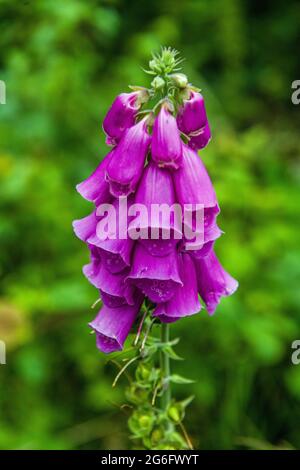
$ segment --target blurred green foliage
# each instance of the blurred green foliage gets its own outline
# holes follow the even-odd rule
[[[299,40],[300,6],[298,0],[186,0],[131,1],[127,0],[67,0],[60,2],[53,0],[0,0],[0,79],[7,83],[7,105],[0,105],[0,238],[1,242],[0,339],[7,341],[7,366],[0,366],[0,448],[34,449],[75,448],[128,448],[126,417],[119,408],[124,402],[125,377],[113,391],[111,385],[116,369],[97,350],[86,323],[96,314],[89,308],[98,294],[81,275],[81,267],[88,259],[87,249],[72,234],[71,221],[88,213],[91,207],[76,194],[74,185],[89,175],[106,152],[101,121],[114,96],[131,84],[148,85],[148,79],[139,67],[146,65],[151,51],[165,45],[176,47],[186,59],[185,70],[192,82],[201,88],[205,96],[214,138],[202,155],[215,184],[222,209],[219,221],[226,234],[217,243],[217,251],[226,268],[240,281],[240,288],[232,298],[224,299],[215,316],[208,319],[205,312],[172,326],[172,334],[182,336],[178,351],[187,360],[176,364],[176,373],[187,372],[197,383],[176,389],[178,398],[194,393],[196,397],[191,405],[185,422],[196,448],[205,449],[278,446],[300,448],[300,366],[291,365],[291,342],[300,337],[299,171],[299,108],[291,103],[291,82],[299,77]]]

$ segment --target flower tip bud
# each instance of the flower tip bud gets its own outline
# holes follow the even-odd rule
[[[155,91],[158,90],[162,90],[165,86],[165,81],[160,76],[156,76],[151,83],[151,85]]]
[[[175,86],[176,86],[179,88],[184,89],[188,84],[188,79],[186,75],[182,73],[176,73],[171,75],[170,76],[170,77]]]

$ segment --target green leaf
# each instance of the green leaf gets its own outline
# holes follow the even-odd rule
[[[171,359],[176,360],[183,360],[183,358],[178,355],[171,346],[167,346],[163,348],[163,350]]]
[[[180,402],[180,404],[184,409],[194,400],[195,396],[193,395],[190,396]]]
[[[177,374],[171,374],[173,375],[169,376],[169,381],[173,383],[180,384],[188,384],[196,382],[194,380],[188,379]]]

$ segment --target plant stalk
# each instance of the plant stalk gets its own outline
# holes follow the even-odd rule
[[[161,365],[163,383],[164,383],[162,396],[161,399],[162,408],[166,411],[169,406],[171,401],[171,391],[169,379],[170,373],[170,359],[169,357],[162,348],[160,356],[160,367]],[[161,341],[166,344],[169,340],[169,325],[166,323],[162,323],[161,330]]]

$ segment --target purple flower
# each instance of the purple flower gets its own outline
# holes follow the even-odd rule
[[[79,239],[85,242],[92,236],[96,233],[97,221],[97,219],[95,211],[94,212],[84,218],[73,221],[73,228],[76,235]]]
[[[149,148],[151,138],[147,130],[147,118],[145,118],[125,131],[118,146],[114,150],[113,156],[107,167],[106,174],[106,178],[109,184],[111,194],[116,197],[128,195],[134,191],[142,174],[145,163],[145,159]]]
[[[99,239],[97,232],[97,227],[87,240],[88,243],[98,248],[103,263],[107,270],[114,274],[121,272],[130,266],[131,254],[134,243],[132,239],[127,236],[127,217],[124,217],[123,211],[127,210],[126,208],[132,203],[132,199],[121,198],[119,199],[115,199],[112,207],[113,211],[107,216],[106,220],[108,225],[110,220],[116,218],[116,224],[113,226],[111,232],[108,227],[107,234],[112,236],[103,240],[101,232]],[[103,222],[104,217],[102,219]]]
[[[196,133],[202,129],[208,123],[207,117],[204,100],[203,96],[199,93],[191,91],[189,99],[183,101],[183,104],[179,110],[177,117],[177,121],[178,127],[181,131],[187,135],[192,133]]]
[[[214,229],[207,233],[205,230],[203,240],[201,236],[200,241],[196,239],[196,237],[190,240],[184,237],[180,246],[180,251],[187,252],[193,257],[197,258],[206,256],[213,246],[217,238],[219,238],[223,233],[215,223]]]
[[[213,314],[221,298],[234,292],[238,284],[222,267],[214,252],[214,242],[223,233],[216,223],[220,210],[212,183],[204,165],[196,152],[206,146],[211,137],[203,96],[190,87],[186,75],[170,73],[169,80],[158,76],[153,79],[151,91],[136,87],[132,93],[123,93],[116,98],[104,119],[103,128],[107,136],[106,142],[114,147],[89,177],[77,186],[78,192],[86,199],[94,203],[96,208],[92,214],[73,223],[75,234],[88,245],[91,260],[83,269],[84,275],[99,291],[104,306],[90,326],[95,330],[98,348],[107,353],[121,349],[137,316],[145,295],[150,303],[156,303],[152,310],[153,316],[167,323],[197,313],[201,308],[199,293],[205,303],[209,314]],[[155,104],[153,110],[143,110],[138,114],[142,104],[164,91],[167,95]],[[150,62],[150,69],[160,74],[157,57]],[[169,60],[172,51],[167,49],[162,57]],[[188,137],[188,144],[182,143],[182,133]],[[178,97],[189,96],[181,102]],[[168,98],[172,93],[172,103]]]
[[[95,202],[97,205],[108,202],[110,199],[110,195],[109,186],[105,178],[107,165],[111,160],[114,151],[111,151],[104,159],[92,174],[85,180],[76,186],[76,188],[80,195],[87,200]]]
[[[206,305],[207,311],[211,315],[215,312],[216,308],[220,301],[222,296],[228,296],[234,293],[238,286],[238,282],[224,270],[213,250],[205,258],[194,259],[197,275],[198,290],[202,298]]]
[[[104,263],[101,260],[100,250],[98,250],[97,256],[91,254],[91,262],[83,267],[83,273],[92,284],[99,289],[102,300],[105,305],[112,308],[127,304],[133,305],[134,303],[133,297],[134,293],[134,289],[133,286],[125,283],[125,279],[128,274],[128,270],[120,273],[113,274],[106,268]]]
[[[183,205],[186,204],[190,204],[194,207],[198,204],[203,204],[204,208],[215,208],[217,205],[216,195],[212,184],[208,174],[202,161],[196,153],[186,145],[183,144],[183,159],[181,168],[172,174],[178,202]]]
[[[151,149],[152,158],[160,167],[165,168],[177,169],[180,167],[182,159],[182,143],[179,132],[177,127],[176,118],[169,112],[167,103],[164,103],[161,107],[160,111],[155,120],[153,129]]]
[[[94,320],[89,325],[96,333],[96,343],[99,350],[105,353],[110,353],[114,351],[121,350],[133,324],[139,312],[143,299],[141,296],[137,296],[136,300],[134,305],[124,305],[119,307],[113,308],[104,305]]]
[[[115,145],[121,138],[125,130],[134,125],[136,115],[142,103],[148,99],[148,90],[142,89],[131,93],[123,93],[117,96],[105,117],[103,123],[103,129],[107,136],[107,143],[110,145]]]
[[[192,260],[188,254],[178,255],[180,270],[180,275],[183,285],[177,287],[172,298],[167,302],[158,304],[152,315],[159,317],[161,321],[166,323],[173,322],[185,316],[189,316],[195,314],[200,311],[201,305],[198,298],[196,273],[194,265]]]
[[[88,239],[89,243],[99,248],[100,253],[102,261],[105,266],[111,273],[115,274],[121,272],[125,269],[130,266],[131,253],[134,243],[134,241],[129,238],[125,239],[115,239],[99,240],[96,235]]]
[[[193,218],[191,226],[193,230],[187,234],[195,236],[189,237],[183,236],[181,247],[181,249],[189,251],[191,255],[196,256],[203,256],[200,254],[204,252],[209,248],[203,249],[208,243],[213,244],[217,238],[221,236],[223,232],[218,226],[216,222],[216,218],[217,214],[214,215],[214,219],[212,219],[212,210],[208,217],[205,213],[206,209],[204,212],[204,223],[201,227],[200,223],[200,232],[195,222],[195,218]],[[185,225],[189,226],[189,222]]]
[[[135,198],[135,204],[142,205],[141,210],[136,218],[130,224],[128,230],[129,236],[138,230],[141,236],[140,241],[148,250],[153,256],[163,256],[171,252],[182,236],[181,223],[178,212],[180,205],[174,205],[176,202],[172,178],[168,170],[159,168],[155,163],[150,162],[144,171]]]
[[[131,270],[128,277],[128,281],[133,283],[153,302],[164,302],[169,300],[175,293],[177,286],[182,285],[182,282],[179,275],[176,251],[174,251],[163,257],[152,256],[140,243],[137,243],[134,254]]]
[[[189,100],[184,100],[183,105],[179,110],[177,117],[177,123],[180,130],[190,137],[188,145],[195,150],[203,149],[209,142],[211,138],[211,132],[207,117],[204,100],[203,96],[199,93],[191,91]]]
[[[211,132],[210,127],[208,123],[206,123],[206,125],[196,133],[192,135],[191,136],[188,145],[195,150],[199,150],[203,148],[208,144],[211,139]]]
[[[203,248],[201,248],[197,250],[193,250],[189,252],[192,257],[193,258],[198,259],[206,257],[212,251],[214,246],[215,240],[211,240],[213,241],[205,242],[202,247]]]

